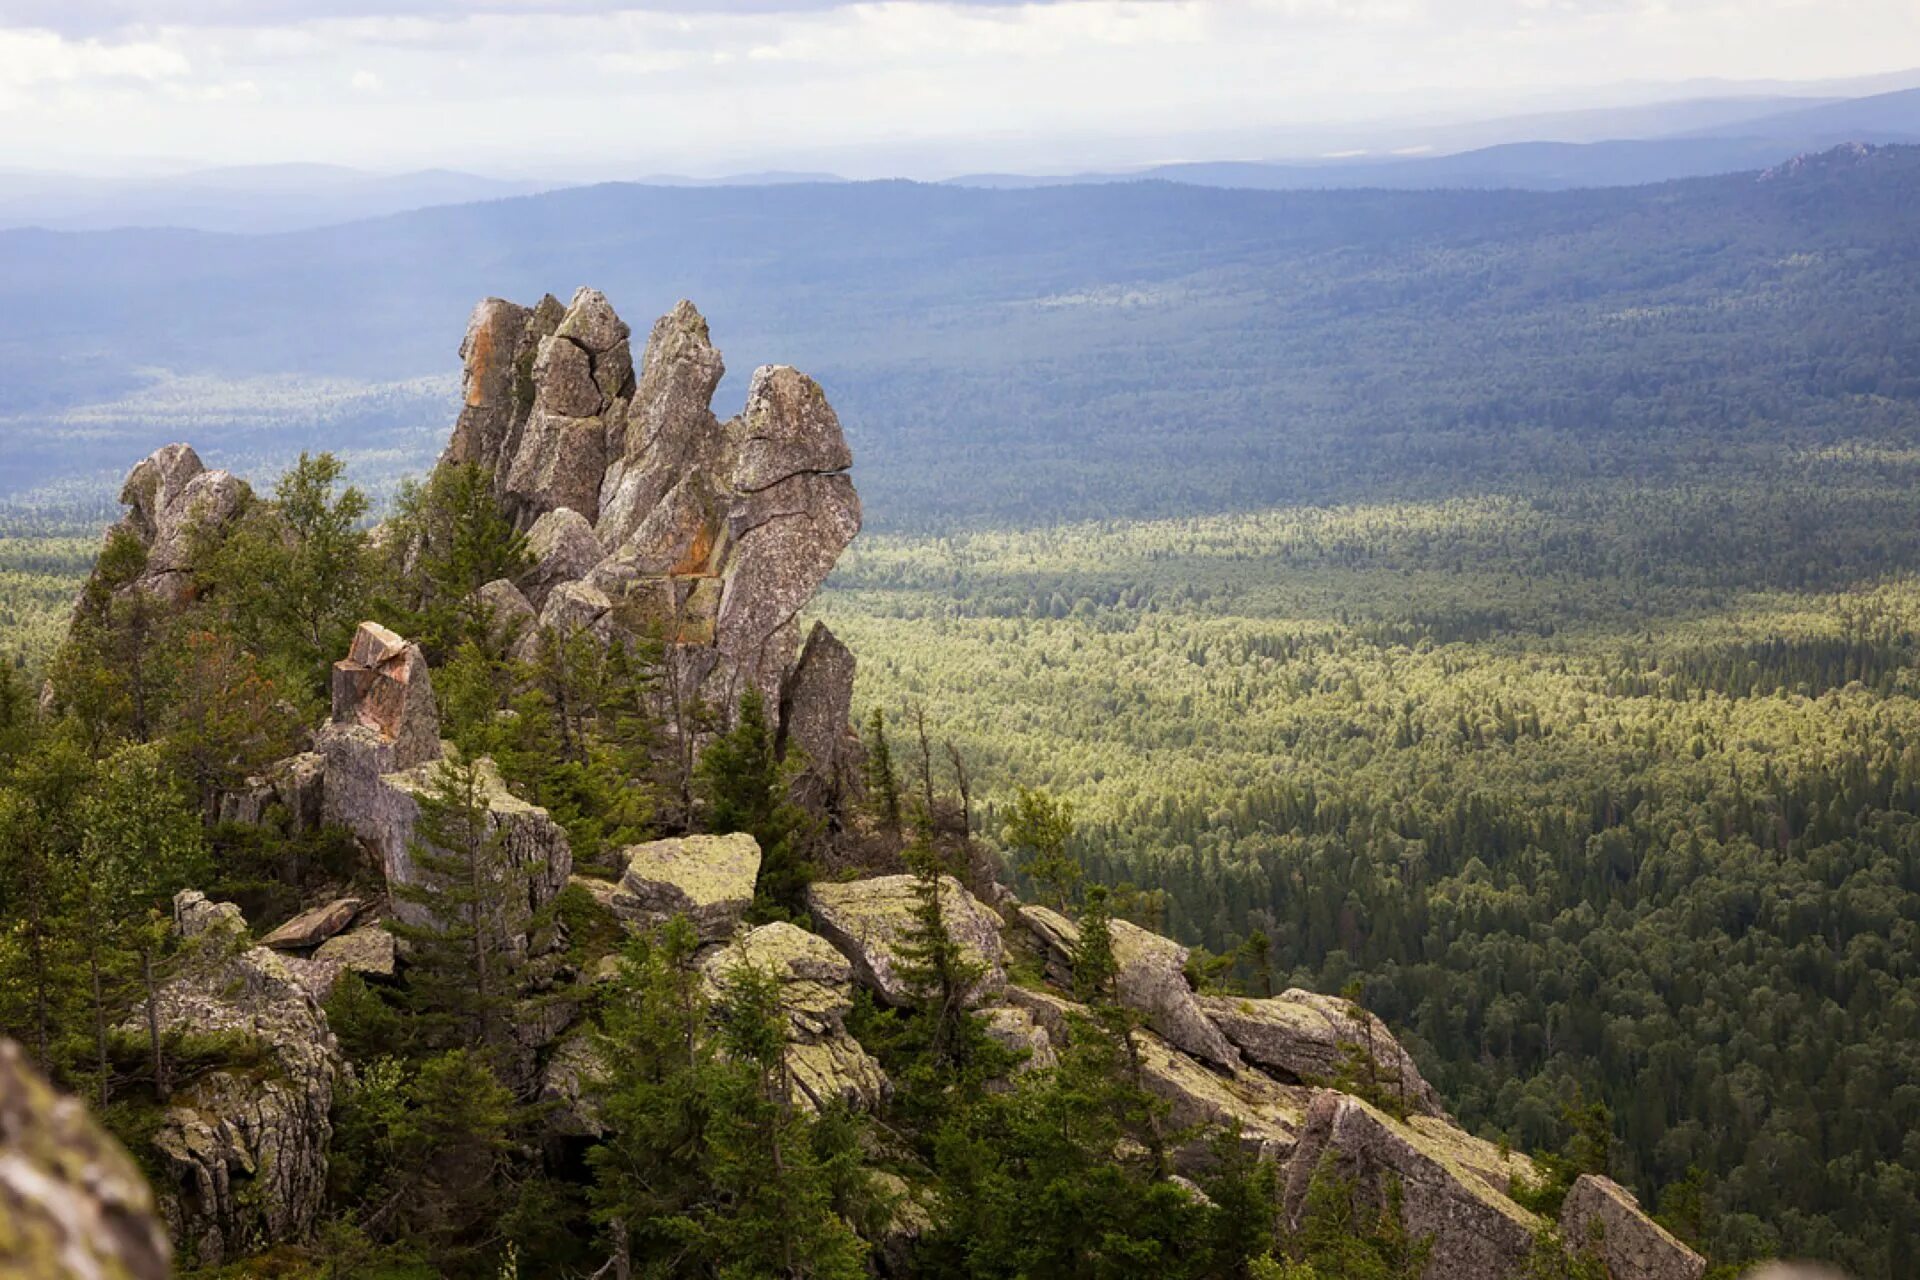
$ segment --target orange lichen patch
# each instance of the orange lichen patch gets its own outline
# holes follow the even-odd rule
[[[696,530],[692,541],[669,571],[670,576],[680,578],[718,576],[727,548],[726,530],[721,523],[708,519]]]
[[[488,377],[494,350],[494,334],[491,326],[480,326],[473,335],[473,345],[468,362],[470,374],[466,383],[466,404],[470,407],[479,407],[485,400],[484,388]]]

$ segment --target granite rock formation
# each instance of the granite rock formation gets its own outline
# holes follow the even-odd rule
[[[632,846],[621,854],[626,866],[620,882],[607,904],[614,914],[633,927],[644,930],[663,925],[677,915],[686,915],[703,942],[723,941],[732,935],[753,900],[762,850],[751,835],[740,833],[728,835],[691,835]]]
[[[325,1198],[333,1095],[344,1066],[324,1013],[277,952],[247,943],[245,921],[231,904],[214,903],[188,890],[175,900],[176,926],[190,945],[188,963],[161,988],[157,1009],[162,1032],[224,1033],[253,1044],[259,1063],[209,1072],[172,1096],[151,1142],[169,1191],[161,1200],[162,1213],[182,1251],[203,1265],[216,1265],[269,1243],[301,1238],[313,1227]]]
[[[902,959],[899,947],[909,937],[913,924],[915,878],[909,875],[895,875],[841,883],[819,882],[808,888],[807,901],[817,931],[848,957],[856,979],[887,1005],[909,1007],[915,997],[899,971]],[[1004,950],[998,917],[949,875],[941,879],[941,902],[948,929],[969,962],[980,965],[983,973],[968,994],[971,1002],[982,1003],[1005,987]]]
[[[528,631],[590,632],[604,639],[656,634],[668,644],[673,705],[697,699],[727,721],[748,689],[758,689],[787,740],[804,749],[826,800],[846,781],[853,658],[821,627],[801,658],[797,617],[860,527],[860,503],[847,473],[853,461],[839,422],[817,383],[791,368],[770,365],[755,371],[743,412],[722,423],[710,406],[725,366],[700,312],[684,300],[654,325],[636,369],[627,328],[598,290],[580,289],[565,307],[551,296],[531,308],[492,298],[475,307],[463,346],[465,402],[442,462],[478,464],[490,470],[502,508],[527,532],[535,564],[514,586],[530,610],[532,626],[500,585],[489,586],[490,603]]]

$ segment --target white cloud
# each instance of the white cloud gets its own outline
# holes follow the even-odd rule
[[[1817,77],[1897,69],[1902,51],[1920,51],[1920,5],[1904,0],[1326,0],[1062,0],[1056,3],[988,3],[929,0],[652,0],[331,0],[318,17],[311,0],[0,0],[0,111],[0,164],[9,141],[58,124],[69,146],[106,153],[136,150],[222,162],[294,158],[381,164],[560,165],[608,176],[666,167],[826,166],[867,148],[844,167],[939,172],[969,139],[984,161],[1112,163],[1083,150],[1089,138],[1131,136],[1140,159],[1178,158],[1186,146],[1260,145],[1261,131],[1296,122],[1443,109],[1626,79]]]

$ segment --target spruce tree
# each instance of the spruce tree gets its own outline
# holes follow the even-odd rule
[[[982,1037],[966,1005],[966,997],[985,972],[984,965],[970,959],[952,935],[945,918],[942,890],[944,867],[930,846],[922,840],[909,848],[906,857],[914,876],[912,924],[898,947],[900,977],[917,1000],[925,1028],[924,1057],[935,1073],[944,1074],[962,1068]]]
[[[1045,900],[1057,910],[1065,909],[1084,871],[1067,849],[1075,828],[1072,801],[1057,799],[1044,791],[1021,786],[1016,787],[1014,808],[1004,827],[1007,843],[1019,856],[1017,867],[1040,887]]]
[[[897,840],[902,833],[902,808],[899,784],[886,731],[884,711],[876,705],[869,714],[866,759],[864,764],[865,780],[870,804],[881,829]]]
[[[706,806],[706,826],[718,835],[742,831],[754,836],[762,852],[754,908],[756,918],[767,919],[804,910],[804,891],[814,875],[806,849],[816,825],[790,797],[790,776],[776,756],[763,698],[758,690],[749,690],[742,698],[735,727],[715,739],[702,754],[697,771],[699,789]]]

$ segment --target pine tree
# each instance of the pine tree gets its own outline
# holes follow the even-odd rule
[[[457,752],[434,767],[428,787],[416,797],[419,810],[408,856],[423,875],[410,883],[393,883],[394,896],[430,917],[427,925],[392,923],[393,932],[413,948],[407,992],[420,1034],[428,1045],[474,1045],[488,1061],[498,1061],[510,1038],[514,1010],[517,957],[508,939],[526,924],[511,917],[511,905],[526,902],[524,875],[510,858],[502,831],[491,823],[487,794],[490,787],[481,762]]]
[[[804,893],[814,874],[805,846],[815,832],[815,823],[790,797],[790,777],[777,758],[762,695],[754,689],[742,697],[736,727],[715,739],[702,754],[697,772],[700,793],[707,807],[706,824],[716,834],[747,832],[759,843],[762,858],[756,890],[755,914],[763,919],[804,909]]]
[[[1054,798],[1048,792],[1017,786],[1013,812],[1006,822],[1005,835],[1008,844],[1021,855],[1018,867],[1042,889],[1044,898],[1057,909],[1064,911],[1084,870],[1067,849],[1075,828],[1072,801]]]
[[[900,977],[918,1001],[926,1030],[925,1058],[936,1073],[948,1073],[964,1066],[981,1037],[973,1016],[967,1011],[966,998],[985,972],[983,965],[968,958],[964,949],[952,936],[945,917],[942,892],[944,870],[936,853],[922,840],[907,850],[907,860],[914,876],[914,902],[911,926],[898,947]]]
[[[902,832],[902,809],[899,785],[886,732],[884,711],[877,706],[870,711],[867,739],[867,753],[864,767],[867,790],[875,816],[883,831],[899,839]]]
[[[168,907],[174,895],[207,873],[209,862],[200,816],[172,782],[158,746],[129,746],[104,762],[83,806],[83,846],[89,871],[98,876],[98,918],[113,938],[127,945],[138,960],[155,1093],[163,1102],[170,1094],[170,1072],[158,1020],[159,967],[174,937]]]

